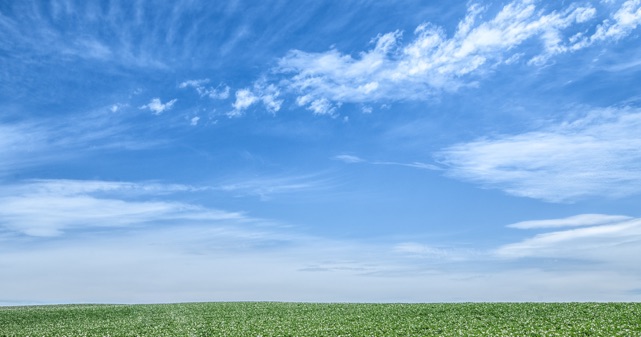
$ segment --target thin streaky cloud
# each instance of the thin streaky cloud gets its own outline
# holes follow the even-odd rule
[[[219,185],[216,189],[228,192],[238,196],[256,196],[263,200],[268,200],[278,195],[315,191],[325,190],[333,186],[331,180],[324,178],[320,175],[316,174],[307,175],[276,177],[271,177],[244,179],[236,179]]]
[[[362,158],[357,156],[349,155],[343,154],[345,155],[338,155],[333,157],[333,159],[349,164],[363,163],[364,164],[378,165],[401,166],[420,169],[433,170],[443,170],[436,165],[419,162],[413,162],[405,163],[401,162],[385,161],[376,161],[366,160]]]
[[[74,229],[107,228],[140,225],[156,222],[177,221],[239,221],[247,218],[239,213],[222,211],[172,200],[162,201],[156,200],[171,193],[194,191],[191,187],[180,185],[144,184],[100,181],[43,180],[29,182],[12,186],[0,196],[0,228],[32,236],[62,236],[65,231]],[[153,197],[154,201],[144,200],[130,200],[137,196]]]
[[[0,195],[31,194],[70,196],[97,193],[124,193],[128,195],[161,195],[185,192],[195,192],[209,189],[209,187],[200,187],[177,184],[163,184],[155,182],[126,182],[95,180],[50,179],[32,179],[18,184],[10,185],[5,185],[5,187]]]
[[[463,261],[478,258],[475,253],[454,248],[443,248],[410,241],[399,243],[393,246],[392,252],[407,257],[424,259],[425,260],[429,260],[440,263],[446,262],[450,263],[458,261]]]
[[[365,160],[359,157],[351,155],[338,155],[334,157],[333,158],[333,159],[345,162],[346,163],[358,163],[365,162]]]
[[[0,138],[0,152],[2,155],[0,158],[0,175],[12,172],[18,169],[35,164],[43,160],[42,156],[37,156],[34,154],[40,154],[44,149],[50,135],[44,127],[26,123],[14,124],[0,124],[0,133],[3,135]]]
[[[516,243],[506,244],[495,250],[496,256],[500,258],[516,259],[521,258],[547,258],[585,260],[596,262],[610,262],[610,267],[617,268],[621,266],[638,266],[638,257],[641,253],[641,219],[633,218],[604,225],[599,225],[570,229],[539,234]]]
[[[441,168],[436,165],[419,162],[401,163],[401,162],[379,161],[372,161],[371,164],[376,165],[382,165],[401,166],[420,169],[431,170],[442,170],[442,168]]]
[[[550,228],[567,227],[573,227],[586,226],[601,225],[623,221],[631,219],[633,217],[618,215],[592,214],[582,214],[560,219],[537,220],[525,221],[512,224],[506,226],[511,228],[526,229]]]
[[[437,159],[447,167],[447,176],[480,184],[485,187],[499,189],[513,195],[538,199],[550,202],[572,202],[578,199],[597,196],[615,198],[641,193],[641,111],[630,108],[612,109],[592,111],[582,118],[526,133],[485,138],[448,147],[436,154]]]
[[[29,120],[14,122],[8,122],[0,121],[0,153],[4,154],[0,158],[0,175],[6,175],[27,168],[60,161],[69,160],[88,152],[97,152],[108,149],[138,150],[155,147],[164,141],[157,139],[138,139],[133,136],[131,130],[135,127],[125,122],[127,112],[125,111],[126,105],[118,104],[116,109],[111,105],[92,110],[82,111],[82,118],[64,116],[44,117],[37,121]]]
[[[0,24],[6,29],[0,30],[0,39],[11,45],[17,46],[24,50],[28,50],[40,56],[45,55],[47,59],[64,60],[81,60],[92,62],[116,63],[128,67],[136,67],[166,69],[166,65],[153,48],[153,38],[133,33],[145,29],[139,20],[134,19],[131,14],[145,15],[141,3],[133,4],[130,9],[128,5],[114,4],[105,9],[110,12],[94,11],[92,6],[79,6],[72,2],[67,2],[65,11],[56,11],[55,1],[50,10],[43,4],[18,3],[13,9],[21,13],[19,19],[0,14]],[[98,36],[95,23],[100,22],[101,31],[107,31],[112,38]],[[66,30],[60,30],[60,22],[66,22]],[[159,28],[158,34],[165,34],[168,30]]]

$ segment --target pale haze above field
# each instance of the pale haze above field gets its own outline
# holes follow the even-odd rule
[[[293,1],[51,1],[0,1],[0,305],[54,303],[134,303],[200,301],[438,302],[449,301],[641,301],[641,0],[561,1],[369,1],[365,0]]]

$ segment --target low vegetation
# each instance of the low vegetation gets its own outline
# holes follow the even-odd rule
[[[333,304],[243,302],[239,303],[203,303],[144,305],[77,305],[10,307],[0,307],[0,336],[245,336],[608,336],[641,336],[641,303],[474,303],[452,304]]]

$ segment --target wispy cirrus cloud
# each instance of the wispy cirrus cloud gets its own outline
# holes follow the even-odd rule
[[[0,124],[0,133],[2,136],[0,139],[0,153],[3,153],[0,157],[0,175],[31,165],[38,162],[43,159],[39,156],[50,136],[45,127],[27,123]]]
[[[195,55],[208,50],[208,46],[200,42],[200,37],[196,32],[203,29],[208,20],[194,19],[193,11],[202,10],[203,4],[198,1],[183,3],[179,6],[159,4],[152,6],[144,2],[115,2],[101,5],[89,4],[79,1],[55,1],[50,3],[13,3],[0,9],[0,49],[5,46],[14,46],[13,50],[30,59],[45,58],[49,61],[76,61],[80,60],[104,62],[132,68],[168,69],[187,59],[194,61]],[[208,7],[222,12],[228,5],[220,3]]]
[[[511,228],[526,229],[553,228],[601,225],[619,222],[632,219],[631,217],[618,215],[592,214],[583,214],[560,219],[536,220],[525,221],[512,224],[507,226]]]
[[[513,259],[520,258],[547,258],[585,260],[593,262],[608,262],[610,267],[617,269],[623,266],[638,266],[637,256],[641,253],[641,219],[623,216],[600,216],[596,218],[592,215],[579,215],[574,217],[555,220],[548,220],[543,224],[539,223],[541,228],[545,227],[552,228],[558,226],[548,226],[553,223],[560,224],[568,224],[573,227],[580,226],[580,228],[562,230],[539,234],[516,243],[507,244],[500,247],[494,251],[497,257]],[[522,226],[517,228],[529,229],[529,226]],[[579,223],[581,219],[585,219],[584,223]],[[601,224],[602,220],[606,224]]]
[[[342,155],[338,155],[333,157],[334,161],[335,160],[341,161],[348,164],[353,164],[362,163],[374,165],[380,165],[401,166],[420,169],[431,170],[443,170],[436,165],[420,162],[408,162],[410,163],[387,161],[376,161],[366,160],[357,156],[344,154]]]
[[[331,181],[317,174],[301,175],[240,179],[230,181],[219,185],[216,189],[232,193],[238,196],[256,196],[263,200],[267,200],[278,195],[304,192],[311,191],[318,191],[326,189],[332,185]]]
[[[501,189],[509,194],[552,202],[571,202],[581,198],[598,196],[611,197],[619,197],[641,193],[641,112],[637,109],[630,108],[591,111],[584,117],[573,121],[546,127],[539,130],[512,135],[495,136],[450,146],[439,152],[436,156],[440,162],[448,166],[447,173],[451,177],[480,184],[485,187]]]
[[[392,250],[393,252],[402,256],[413,258],[417,258],[425,260],[430,260],[437,263],[448,263],[472,260],[478,260],[480,253],[453,247],[443,248],[416,242],[409,241],[400,243],[393,246]]]
[[[172,221],[223,221],[227,220],[240,221],[246,218],[243,214],[215,210],[171,200],[167,201],[133,200],[137,197],[150,197],[157,198],[169,194],[196,190],[197,188],[181,185],[164,185],[156,183],[130,183],[99,181],[62,180],[36,180],[25,183],[3,186],[3,191],[0,195],[0,226],[7,230],[21,233],[31,236],[58,236],[63,234],[66,230],[131,226]]]
[[[122,111],[123,105],[111,105],[104,107],[83,112],[82,119],[70,116],[51,118],[43,118],[38,121],[0,121],[0,132],[2,136],[0,140],[0,176],[26,168],[53,162],[62,161],[86,152],[117,148],[133,150],[147,148],[157,145],[163,141],[144,139],[137,139],[132,134],[133,126],[125,123],[125,116]]]
[[[163,184],[155,182],[136,183],[130,182],[104,181],[98,180],[42,179],[32,179],[23,184],[5,186],[5,194],[51,194],[65,196],[81,195],[91,193],[125,193],[130,196],[151,195],[162,195],[185,192],[195,192],[211,189],[207,187],[199,187],[177,184]]]
[[[366,162],[365,160],[357,156],[344,154],[342,155],[338,155],[334,157],[332,158],[349,164]]]
[[[403,44],[403,32],[397,31],[381,34],[372,39],[373,48],[359,53],[357,57],[333,49],[325,52],[315,53],[293,50],[279,60],[279,64],[275,71],[288,76],[280,84],[297,95],[296,103],[319,115],[335,116],[337,107],[346,102],[359,103],[383,100],[424,100],[441,91],[453,91],[463,86],[475,85],[481,76],[500,66],[523,60],[532,65],[543,63],[555,55],[580,50],[598,42],[609,43],[608,36],[616,40],[628,36],[637,26],[641,19],[641,5],[635,0],[627,1],[617,8],[607,7],[611,12],[598,13],[594,6],[571,4],[559,10],[549,10],[543,2],[531,0],[516,0],[507,4],[495,15],[486,20],[484,16],[487,8],[473,2],[469,7],[467,15],[460,21],[454,33],[449,37],[443,28],[426,22],[415,29],[413,39]],[[523,45],[532,40],[538,40],[537,47]],[[593,35],[584,32],[595,28]],[[598,19],[610,16],[602,21]]]

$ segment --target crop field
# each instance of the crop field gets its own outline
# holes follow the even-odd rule
[[[70,305],[15,307],[0,307],[0,336],[239,336],[609,336],[641,336],[641,303],[473,303],[451,304],[321,304],[299,303],[241,302],[237,303],[202,303],[143,305]]]

